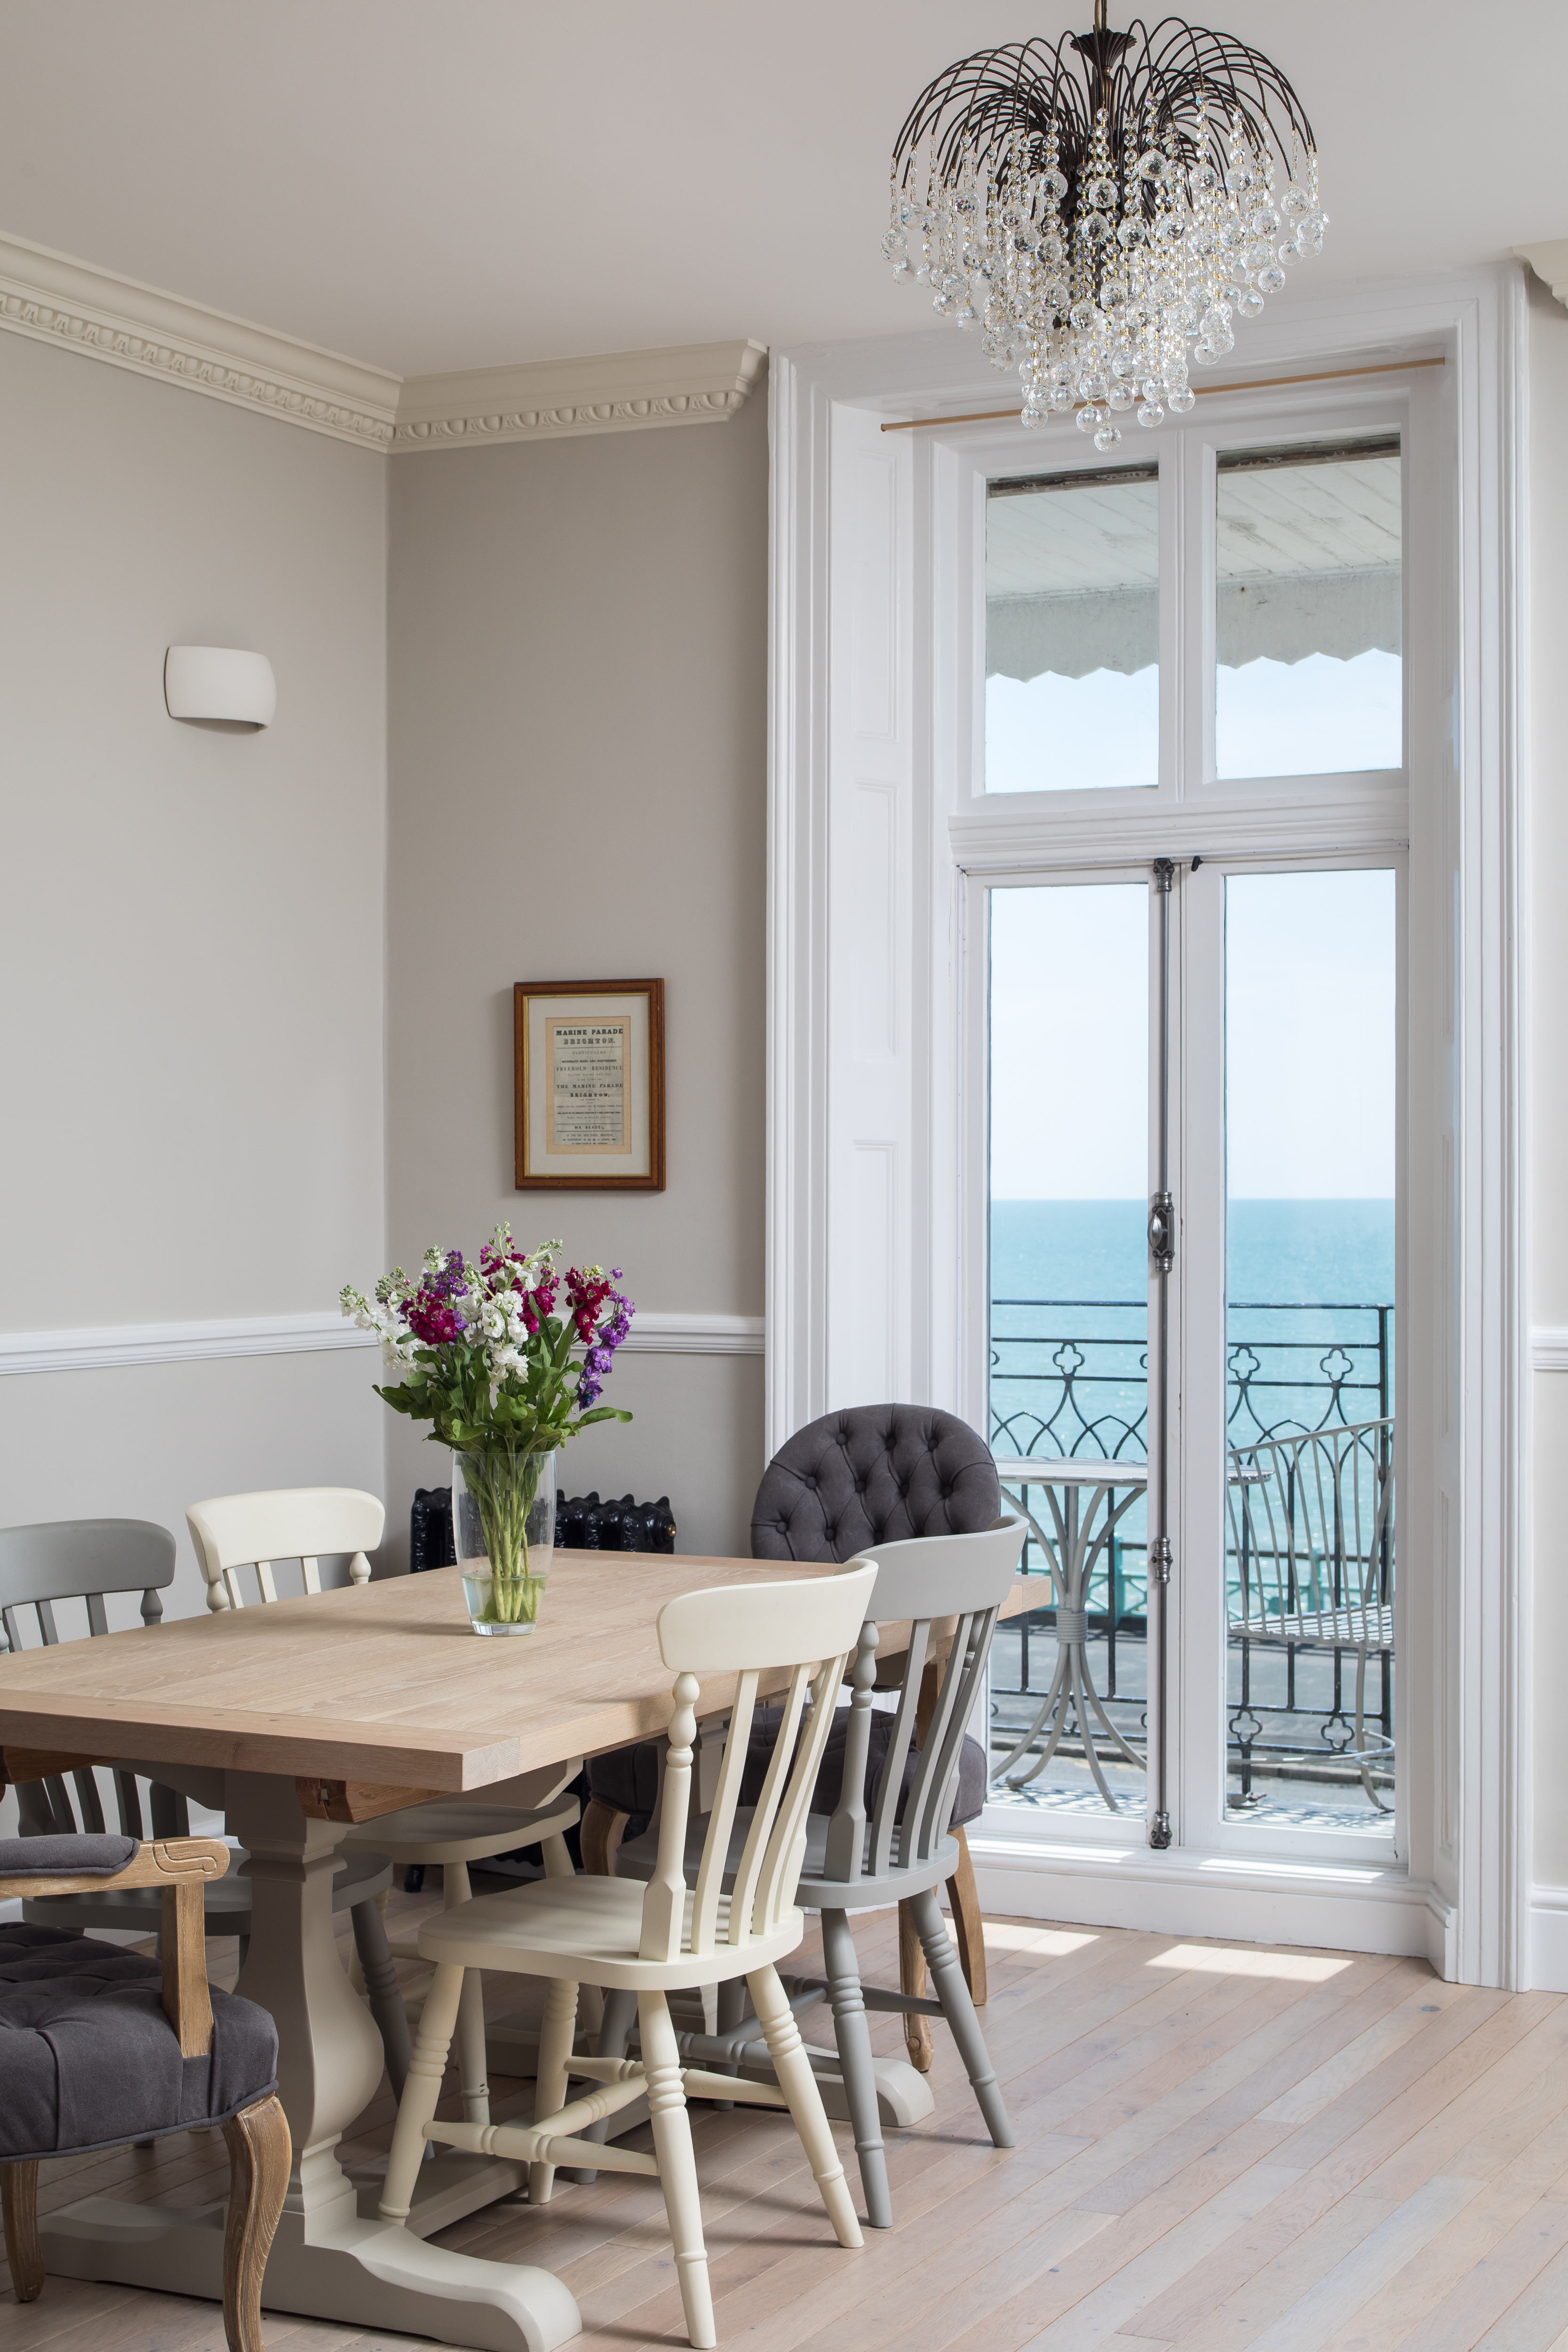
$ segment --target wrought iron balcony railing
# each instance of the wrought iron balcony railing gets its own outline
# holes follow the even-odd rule
[[[1227,1715],[1237,1805],[1256,1804],[1258,1775],[1360,1781],[1374,1806],[1392,1781],[1393,1433],[1393,1307],[1384,1303],[1230,1306],[1226,1416],[1230,1513],[1225,1571],[1232,1664]],[[1142,1301],[994,1301],[991,1344],[991,1441],[999,1459],[1144,1461],[1148,1378]],[[1122,1509],[1095,1557],[1085,1598],[1097,1679],[1118,1729],[1136,1742],[1142,1731],[1147,1540],[1142,1496]],[[1016,1621],[998,1643],[992,1674],[996,1737],[1026,1726],[1056,1668],[1055,1609],[1047,1604]],[[1048,1566],[1032,1538],[1024,1562],[1037,1574]]]

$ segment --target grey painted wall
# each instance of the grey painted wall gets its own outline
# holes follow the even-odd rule
[[[8,334],[0,338],[0,397],[8,456],[0,596],[0,685],[6,717],[0,825],[6,919],[0,926],[0,1091],[7,1107],[0,1202],[7,1275],[2,1328],[16,1330],[283,1313],[330,1307],[344,1276],[384,1253],[384,970],[386,461],[371,453]],[[171,1612],[200,1608],[203,1593],[182,1520],[184,1504],[237,1484],[290,1484],[326,1476],[380,1488],[384,1454],[366,1354],[245,1360],[0,1379],[0,1457],[7,1522],[90,1514],[153,1516],[178,1530],[182,1559]],[[162,661],[171,641],[252,646],[272,657],[279,686],[277,723],[263,735],[226,734],[171,721],[163,704]]]
[[[419,456],[393,462],[389,614],[389,1213],[392,1253],[409,1267],[430,1242],[472,1247],[503,1217],[530,1243],[559,1234],[574,1258],[619,1264],[640,1306],[668,1311],[759,1314],[763,1311],[767,455],[765,399],[757,391],[730,424]],[[663,1194],[521,1194],[512,1188],[511,988],[516,980],[645,976],[667,981],[668,1182]],[[672,1495],[685,1550],[742,1551],[763,1448],[760,1360],[626,1357],[605,1394],[638,1416],[583,1438],[559,1465],[566,1488]],[[390,1437],[390,1504],[401,1522],[415,1484],[444,1481],[444,1457],[400,1423]]]

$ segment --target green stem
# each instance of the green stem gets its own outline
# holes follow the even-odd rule
[[[478,1510],[490,1567],[490,1593],[486,1613],[489,1622],[535,1622],[545,1580],[531,1573],[526,1525],[549,1453],[541,1450],[498,1447],[482,1454],[462,1454],[463,1479]]]

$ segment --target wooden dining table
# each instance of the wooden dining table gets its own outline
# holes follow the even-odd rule
[[[254,1925],[237,1990],[270,2011],[279,2028],[279,2086],[293,2137],[293,2170],[264,2289],[269,2307],[498,2352],[549,2352],[580,2331],[578,2306],[563,2282],[538,2267],[474,2259],[426,2242],[427,2235],[523,2184],[525,2167],[448,2151],[424,2166],[419,2202],[407,2228],[380,2221],[374,2186],[358,2191],[337,2160],[337,2144],[378,2091],[384,2056],[374,2022],[347,1979],[335,1941],[331,1895],[338,1846],[349,1826],[428,1797],[474,1791],[666,1731],[672,1676],[659,1656],[655,1621],[667,1600],[707,1587],[821,1576],[821,1567],[738,1559],[556,1551],[538,1628],[526,1638],[474,1638],[455,1568],[0,1656],[0,1755],[6,1779],[22,1781],[89,1762],[156,1764],[166,1780],[198,1774],[247,1852]],[[58,2273],[220,2299],[224,2211],[87,2197],[43,2223],[44,2262]],[[701,1675],[699,1717],[721,1717],[734,1702],[735,1676]],[[885,1628],[883,1652],[898,1649],[898,1628]],[[1025,1604],[1021,1580],[1004,1614]]]

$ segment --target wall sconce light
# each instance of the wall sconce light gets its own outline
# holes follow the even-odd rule
[[[169,646],[165,657],[164,682],[166,707],[172,718],[198,721],[225,722],[260,730],[272,722],[276,708],[276,683],[268,658],[249,651],[186,646]]]

